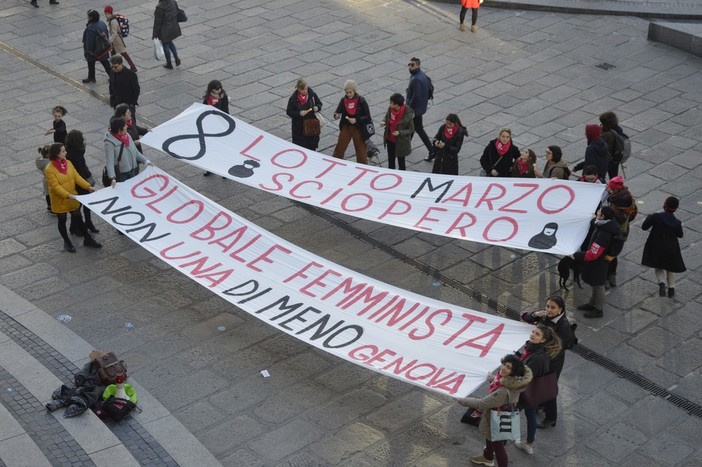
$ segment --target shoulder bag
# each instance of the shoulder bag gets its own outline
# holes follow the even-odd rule
[[[526,389],[520,395],[519,405],[525,407],[536,407],[542,403],[556,398],[558,393],[557,377],[555,371],[533,379]]]
[[[111,179],[108,174],[107,170],[105,165],[102,174],[102,182],[105,188],[111,186]],[[119,173],[119,164],[120,164],[124,148],[124,144],[122,144],[119,153],[117,162],[114,167],[115,167],[115,177],[117,177]]]
[[[505,440],[516,441],[521,439],[520,420],[520,413],[515,404],[506,404],[500,407],[490,410],[490,421],[491,441],[501,441]]]

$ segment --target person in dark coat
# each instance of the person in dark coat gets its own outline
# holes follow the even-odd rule
[[[543,324],[538,324],[532,329],[529,339],[521,349],[515,353],[524,364],[531,369],[534,379],[543,376],[551,372],[550,364],[551,358],[555,358],[560,353],[562,344],[553,329]],[[527,435],[526,442],[516,441],[515,445],[529,454],[534,454],[533,445],[537,428],[537,406],[530,407],[523,404],[519,408],[523,408],[527,422]]]
[[[628,137],[619,125],[618,117],[614,112],[608,111],[600,115],[599,118],[601,125],[601,138],[605,143],[611,156],[615,153],[616,138],[615,133],[628,140]],[[615,162],[611,157],[608,165],[608,173],[610,180],[618,175],[619,166],[620,162]]]
[[[598,212],[594,230],[587,251],[580,251],[572,255],[573,259],[583,262],[582,271],[582,279],[591,286],[592,292],[588,303],[580,305],[576,309],[586,311],[584,318],[602,318],[605,296],[605,289],[604,285],[607,279],[608,269],[608,263],[605,257],[605,252],[610,245],[613,237],[620,233],[620,229],[614,217],[614,210],[608,206],[604,206]]]
[[[480,161],[481,166],[486,176],[491,177],[510,177],[512,168],[515,162],[520,155],[519,149],[513,144],[511,129],[502,127],[497,138],[489,142],[484,151]]]
[[[390,98],[390,103],[384,119],[379,125],[384,129],[383,140],[388,152],[388,168],[395,169],[395,165],[396,159],[399,170],[406,170],[405,158],[411,153],[411,138],[414,131],[414,116],[412,108],[407,105],[403,96],[398,93],[394,93]]]
[[[668,297],[673,297],[675,293],[675,274],[686,271],[678,239],[683,237],[682,223],[674,215],[679,205],[679,200],[672,196],[665,200],[663,211],[647,216],[642,225],[643,230],[651,230],[645,244],[641,264],[645,266],[654,268],[659,287],[659,296],[665,296],[666,290],[666,279],[668,287],[667,291]]]
[[[610,157],[609,151],[605,142],[601,138],[601,129],[599,125],[593,124],[588,124],[585,129],[585,133],[587,141],[587,146],[584,161],[579,163],[574,167],[574,171],[578,171],[591,164],[597,166],[598,170],[598,177],[602,183],[605,183],[606,177],[608,172]]]
[[[181,61],[178,56],[174,41],[177,38],[181,36],[181,30],[177,20],[178,10],[178,6],[176,0],[159,0],[154,14],[154,20],[152,38],[161,40],[164,50],[166,61],[164,68],[169,69],[173,69],[171,58],[171,53],[175,60],[175,65],[180,67]]]
[[[413,126],[414,130],[428,150],[428,156],[423,160],[432,161],[435,156],[435,150],[423,126],[423,115],[427,112],[430,91],[428,78],[421,69],[421,62],[419,58],[414,57],[409,60],[408,66],[410,78],[406,92],[406,104],[412,109],[413,115]]]
[[[111,67],[108,59],[111,48],[109,45],[109,33],[106,24],[100,20],[99,14],[96,10],[92,9],[87,12],[88,22],[82,36],[84,56],[88,65],[88,77],[82,80],[83,83],[96,83],[95,70],[95,62],[98,61],[102,64],[108,77],[111,75]],[[105,50],[96,50],[99,43],[98,36],[100,36],[108,46]]]
[[[454,175],[458,175],[458,154],[461,149],[464,138],[468,135],[468,131],[462,124],[459,118],[456,114],[449,114],[446,118],[444,123],[437,132],[433,140],[435,160],[433,166],[432,173]]]
[[[550,360],[549,367],[549,371],[555,372],[558,381],[564,365],[566,349],[572,349],[576,342],[574,333],[571,325],[566,315],[566,310],[565,303],[562,297],[555,295],[547,298],[544,310],[531,312],[527,311],[521,314],[521,319],[526,322],[532,324],[544,324],[553,330],[561,341],[562,346],[560,352]],[[555,426],[557,418],[557,399],[553,399],[542,404],[545,413],[545,417],[543,421],[537,425],[540,428],[547,428]]]
[[[229,114],[229,98],[226,92],[223,88],[221,81],[217,80],[211,80],[207,86],[205,95],[203,97],[203,104],[212,106],[228,114]]]
[[[608,181],[607,186],[607,195],[606,203],[615,211],[615,218],[623,235],[625,242],[628,238],[630,227],[630,222],[634,220],[638,212],[636,202],[621,176],[616,176]],[[616,277],[618,262],[617,257],[614,257],[609,263],[607,280],[604,287],[608,290],[612,287],[617,287]]]
[[[286,113],[291,119],[291,125],[292,143],[315,152],[319,145],[320,136],[306,136],[304,133],[304,121],[310,119],[316,119],[315,113],[321,111],[322,103],[316,93],[310,88],[304,79],[299,79],[296,84],[295,90],[289,99],[287,104]]]
[[[114,109],[120,104],[127,104],[131,112],[131,119],[136,124],[136,108],[140,94],[140,87],[137,74],[123,65],[123,58],[119,55],[113,55],[110,59],[112,70],[109,88],[110,96],[110,106]]]
[[[87,166],[86,161],[84,156],[86,148],[84,137],[81,131],[77,130],[71,130],[68,134],[65,141],[66,159],[72,163],[78,174],[94,187],[95,183],[91,172]],[[85,225],[90,232],[95,233],[99,233],[99,231],[92,222],[91,216],[92,212],[87,206],[83,205],[83,210]],[[69,233],[79,236],[83,235],[78,225],[74,225],[73,220],[71,216],[71,223],[69,229]],[[90,192],[79,186],[75,186],[79,195],[87,194]]]

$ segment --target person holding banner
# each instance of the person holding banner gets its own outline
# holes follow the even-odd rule
[[[463,140],[468,134],[467,130],[462,124],[458,116],[452,113],[447,116],[444,123],[437,132],[433,140],[435,158],[432,173],[452,175],[458,175],[458,154],[462,146]]]
[[[110,122],[110,127],[103,140],[106,159],[106,167],[108,176],[111,180],[113,188],[117,182],[122,182],[134,177],[139,163],[151,165],[151,162],[137,149],[135,144],[128,132],[126,120],[113,117]]]
[[[532,380],[532,371],[515,355],[507,355],[502,358],[498,374],[493,378],[493,374],[487,374],[490,382],[488,395],[481,399],[475,398],[460,398],[456,401],[463,406],[479,410],[484,414],[479,425],[479,430],[486,440],[483,454],[470,458],[471,463],[490,467],[495,465],[496,459],[498,467],[508,466],[508,459],[504,441],[491,441],[491,428],[490,413],[492,409],[498,408],[506,404],[516,404],[519,398],[519,394],[524,391]]]
[[[548,146],[545,152],[546,162],[543,172],[541,173],[537,171],[537,178],[547,178],[567,180],[569,179],[571,173],[566,162],[562,161],[562,151],[559,146],[551,145],[553,146]]]
[[[519,178],[536,178],[537,174],[536,161],[537,163],[536,155],[532,149],[526,149],[521,152],[519,159],[518,157],[512,168],[511,176]]]
[[[216,108],[228,114],[229,114],[229,98],[227,94],[223,89],[221,81],[217,80],[211,80],[208,84],[202,103]],[[207,176],[211,175],[211,171],[205,171],[203,176]]]
[[[82,235],[84,239],[84,246],[92,248],[99,248],[103,246],[92,238],[82,218],[80,211],[81,204],[73,197],[77,195],[76,185],[89,192],[95,192],[94,188],[78,173],[71,162],[66,159],[67,154],[64,145],[60,143],[53,143],[49,149],[49,158],[51,162],[47,166],[44,173],[48,186],[52,212],[57,215],[59,232],[64,241],[64,250],[73,253],[77,252],[70,239],[66,228],[67,214],[71,214],[71,223]]]
[[[322,107],[321,101],[315,92],[310,88],[304,79],[298,79],[295,90],[289,99],[287,104],[286,113],[291,119],[291,123],[292,143],[315,152],[319,145],[320,135],[304,135],[304,121],[317,118],[316,113],[320,111]]]
[[[480,161],[481,166],[485,176],[492,177],[510,177],[512,168],[515,161],[520,155],[519,149],[513,143],[511,129],[507,128],[502,128],[499,133],[497,138],[489,142],[484,151]]]
[[[578,310],[585,311],[584,317],[589,319],[594,318],[602,318],[605,299],[605,285],[608,275],[608,263],[605,257],[605,253],[613,238],[620,233],[619,226],[614,218],[615,214],[613,208],[604,205],[598,212],[594,230],[587,251],[581,251],[574,253],[573,258],[579,261],[583,261],[582,278],[593,289],[588,303],[577,306]]]
[[[399,170],[406,170],[405,159],[411,152],[411,137],[415,130],[413,121],[414,115],[412,108],[405,104],[405,99],[401,94],[396,93],[391,96],[388,110],[384,119],[379,125],[385,129],[383,140],[388,152],[388,168],[395,169],[395,160],[397,159]]]
[[[340,120],[339,127],[340,131],[337,143],[333,153],[333,157],[343,159],[347,148],[350,141],[353,140],[356,157],[356,161],[361,164],[368,164],[367,153],[365,142],[373,134],[368,132],[368,127],[372,125],[372,121],[369,107],[365,99],[361,96],[357,94],[357,86],[355,81],[351,80],[347,80],[344,84],[344,92],[345,96],[341,99],[335,111],[334,116],[335,120]]]

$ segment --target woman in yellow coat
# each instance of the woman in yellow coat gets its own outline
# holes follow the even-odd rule
[[[476,22],[477,24],[478,11],[479,7],[483,0],[461,0],[462,8],[459,17],[460,22],[459,25],[459,29],[462,31],[466,31],[466,27],[464,23],[465,17],[468,9],[472,9],[471,28],[471,32],[475,33],[477,30]]]
[[[50,161],[44,172],[48,186],[51,208],[52,212],[57,215],[59,232],[64,240],[64,249],[72,253],[76,251],[68,235],[66,227],[67,213],[71,214],[72,225],[77,227],[79,231],[83,233],[84,246],[94,248],[103,247],[91,237],[86,225],[83,221],[80,211],[81,204],[73,197],[77,195],[76,185],[90,192],[96,191],[89,183],[78,174],[71,162],[66,159],[66,151],[63,143],[53,143],[49,149],[49,157]]]

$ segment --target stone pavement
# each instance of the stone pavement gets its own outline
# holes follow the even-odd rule
[[[378,120],[391,93],[405,90],[407,58],[418,55],[436,85],[435,100],[424,120],[431,134],[449,112],[457,112],[471,133],[461,153],[460,173],[477,176],[479,155],[501,126],[511,126],[519,147],[531,147],[540,155],[546,145],[559,144],[571,165],[584,153],[584,126],[606,110],[615,110],[635,146],[625,174],[642,210],[619,265],[619,285],[608,293],[605,319],[589,321],[573,310],[589,293],[576,287],[565,294],[571,319],[579,324],[580,349],[569,353],[562,378],[558,427],[538,433],[535,456],[508,447],[512,465],[633,466],[690,466],[702,464],[701,366],[699,349],[702,337],[700,255],[693,255],[702,236],[700,83],[702,59],[646,39],[648,20],[625,16],[594,16],[481,7],[477,34],[458,32],[456,5],[402,1],[301,0],[180,2],[190,18],[177,45],[184,65],[169,72],[151,58],[152,5],[126,0],[116,9],[130,18],[129,49],[139,68],[142,91],[138,113],[143,120],[158,125],[200,98],[209,79],[220,78],[232,98],[231,113],[281,137],[290,136],[284,106],[298,76],[307,77],[330,114],[346,78],[355,78]],[[14,0],[0,4],[0,80],[3,165],[0,174],[0,465],[161,465],[310,466],[463,465],[483,444],[475,429],[458,423],[462,411],[453,401],[332,358],[262,324],[172,270],[103,223],[98,225],[104,249],[63,253],[53,217],[46,212],[34,159],[55,104],[68,107],[67,124],[86,133],[88,164],[97,176],[103,165],[101,135],[111,112],[104,102],[108,83],[99,69],[96,85],[81,85],[86,70],[79,44],[87,10],[96,4],[85,0],[38,8]],[[545,297],[558,291],[555,257],[439,238],[311,209],[216,177],[205,178],[194,168],[149,149],[156,164],[219,203],[301,247],[376,278],[434,298],[491,313],[511,315],[517,310],[542,306]],[[104,425],[89,415],[67,421],[42,409],[57,381],[68,381],[92,347],[112,349],[127,360],[145,410],[120,424]],[[680,196],[687,272],[679,275],[676,300],[658,297],[653,272],[638,265],[646,235],[638,228],[645,214],[657,211],[669,194]],[[428,171],[424,149],[417,147],[407,162],[409,170]],[[337,134],[327,126],[322,142],[323,152],[331,152]],[[434,277],[447,285],[434,287]]]

